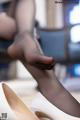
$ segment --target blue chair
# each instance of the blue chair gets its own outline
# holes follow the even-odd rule
[[[44,54],[50,56],[52,56],[55,60],[57,63],[65,64],[69,64],[80,63],[80,43],[72,43],[70,37],[70,29],[73,27],[71,26],[66,29],[64,27],[63,29],[59,29],[55,30],[54,28],[54,30],[42,29],[38,29],[38,33],[40,36],[39,41],[43,50]]]

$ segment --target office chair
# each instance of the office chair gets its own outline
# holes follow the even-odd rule
[[[46,29],[38,28],[38,34],[39,38],[38,40],[45,55],[50,56],[51,56],[55,59],[56,63],[65,64],[69,64],[80,63],[80,43],[75,43],[71,42],[70,34],[70,30],[72,27],[73,26],[69,27],[68,29],[61,28],[63,29],[55,29],[57,30],[53,29],[52,30]],[[8,54],[7,54],[6,50],[9,45],[12,44],[13,40],[9,41],[5,40],[0,40],[0,63],[7,63],[12,61],[12,60]]]
[[[49,29],[38,29],[38,32],[40,36],[39,41],[45,55],[52,56],[55,60],[57,63],[65,64],[69,64],[80,63],[80,43],[78,42],[79,43],[75,43],[71,42],[70,31],[73,26],[70,26],[72,27],[68,27],[66,30],[65,28],[59,29],[47,30]]]

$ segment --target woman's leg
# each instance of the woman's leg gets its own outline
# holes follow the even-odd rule
[[[53,71],[54,70],[43,70],[38,67],[40,66],[36,67],[35,65],[30,65],[27,61],[27,57],[26,57],[27,55],[25,54],[29,54],[28,47],[30,50],[30,52],[34,53],[34,51],[36,48],[36,52],[37,50],[39,54],[40,51],[37,45],[35,41],[31,39],[27,40],[27,37],[25,42],[25,38],[23,38],[21,43],[18,43],[18,40],[15,45],[14,43],[13,45],[9,50],[11,56],[11,54],[15,56],[16,56],[20,55],[23,60],[22,61],[25,66],[28,70],[38,83],[39,89],[41,92],[50,102],[63,111],[71,115],[75,116],[80,117],[80,105],[75,98],[73,98],[69,92],[63,87],[57,79]],[[31,49],[35,46],[33,45],[37,46],[35,49]],[[24,43],[26,42],[26,44],[23,45],[21,44],[24,42]],[[22,45],[23,46],[20,50],[20,45]],[[21,50],[23,48],[23,51]],[[31,46],[30,44],[31,42]],[[22,56],[21,54],[22,52]]]
[[[53,72],[53,70],[42,70],[41,67],[47,69],[46,65],[51,66],[53,62],[54,61],[51,61],[54,59],[45,57],[44,56],[41,52],[38,45],[36,43],[33,37],[31,36],[26,31],[25,35],[22,35],[17,38],[15,42],[10,49],[8,49],[9,54],[14,58],[18,58],[23,59],[23,63],[25,66],[36,80],[38,82],[39,88],[39,89],[44,96],[53,104],[59,108],[63,111],[71,115],[75,116],[80,117],[80,104],[71,96],[69,92],[65,90],[65,89],[59,82],[56,78]],[[34,12],[33,5],[34,0],[20,0],[18,5],[17,12],[17,19],[19,32],[22,33],[27,30],[32,30],[32,28],[34,21],[33,15],[30,15]],[[26,10],[28,9],[28,14],[26,14]],[[37,64],[38,66],[35,65]]]
[[[75,116],[80,117],[80,105],[74,97],[73,99],[73,97],[61,84],[57,79],[55,75],[53,70],[40,70],[40,69],[33,66],[29,65],[24,62],[23,62],[25,66],[29,71],[34,78],[35,78],[38,83],[39,89],[44,96],[53,104],[59,108],[63,111],[71,115]],[[40,50],[42,54],[42,51],[37,41],[35,41],[35,43]]]

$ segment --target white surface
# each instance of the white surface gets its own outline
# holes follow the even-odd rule
[[[32,78],[31,74],[30,74],[24,66],[20,61],[17,61],[16,63],[17,75],[18,78],[26,79],[27,78]]]
[[[80,118],[74,117],[63,112],[59,109],[50,103],[44,96],[39,93],[38,93],[34,100],[33,101],[31,106],[33,107],[31,108],[35,108],[38,109],[43,112],[48,114],[50,116],[55,120],[80,120]]]
[[[16,118],[13,112],[12,111],[12,110],[9,105],[7,101],[2,87],[2,83],[0,83],[0,117],[2,113],[7,113],[7,117],[9,117],[6,119],[10,120],[14,120]]]
[[[20,120],[21,117],[21,119],[22,120],[22,119],[27,120],[23,118],[25,118],[25,112],[26,112],[26,118],[28,115],[28,120],[29,118],[29,114],[31,114],[33,113],[29,112],[31,113],[28,112],[30,111],[28,106],[22,104],[22,102],[20,102],[19,101],[20,98],[17,96],[16,97],[15,95],[15,99],[14,98],[14,97],[13,98],[11,97],[14,96],[14,94],[14,90],[9,97],[9,99],[12,99],[14,99],[15,100],[14,101],[12,100],[11,104],[9,104],[8,105],[9,100],[8,101],[7,103],[7,99],[8,95],[6,98],[2,85],[2,82],[0,85],[0,115],[3,113],[7,113],[7,117],[9,117],[3,120],[7,120]],[[14,109],[16,112],[13,111],[10,106],[12,103],[14,106],[16,103],[16,102],[19,102],[19,104],[17,103],[17,105],[19,106],[15,107],[14,108]],[[21,113],[23,114],[19,114],[18,112],[19,112],[19,110],[24,111],[26,111]],[[9,91],[12,90],[13,90],[11,86],[9,90]],[[4,119],[2,118],[1,120],[2,120]],[[37,120],[36,117],[35,120]],[[18,113],[17,115],[16,113],[17,113]],[[16,111],[15,109],[16,108]],[[18,108],[18,111],[17,110]]]
[[[37,87],[37,85],[36,81],[32,79],[31,81],[29,77],[29,80],[18,80],[8,81],[7,83],[17,94],[21,96],[25,96],[30,95],[34,90],[35,92],[35,88]]]
[[[39,22],[41,27],[46,27],[47,23],[46,16],[46,0],[36,0],[36,18]]]

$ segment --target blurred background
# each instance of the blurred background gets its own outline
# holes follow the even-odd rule
[[[73,96],[80,102],[80,1],[78,0],[36,0],[36,8],[37,6],[36,17],[37,24],[36,28],[38,32],[39,36],[39,41],[44,52],[44,54],[48,55],[49,56],[53,56],[56,62],[54,69],[56,75],[58,79],[65,88],[70,91]],[[6,81],[16,92],[19,96],[21,96],[25,103],[26,103],[30,104],[37,92],[36,90],[37,84],[30,74],[24,67],[20,61],[4,62],[4,58],[5,60],[7,59],[5,54],[5,50],[10,43],[8,43],[5,41],[0,40],[0,60],[1,58],[0,65],[0,81]],[[5,57],[3,57],[2,53],[4,53],[4,55]]]

